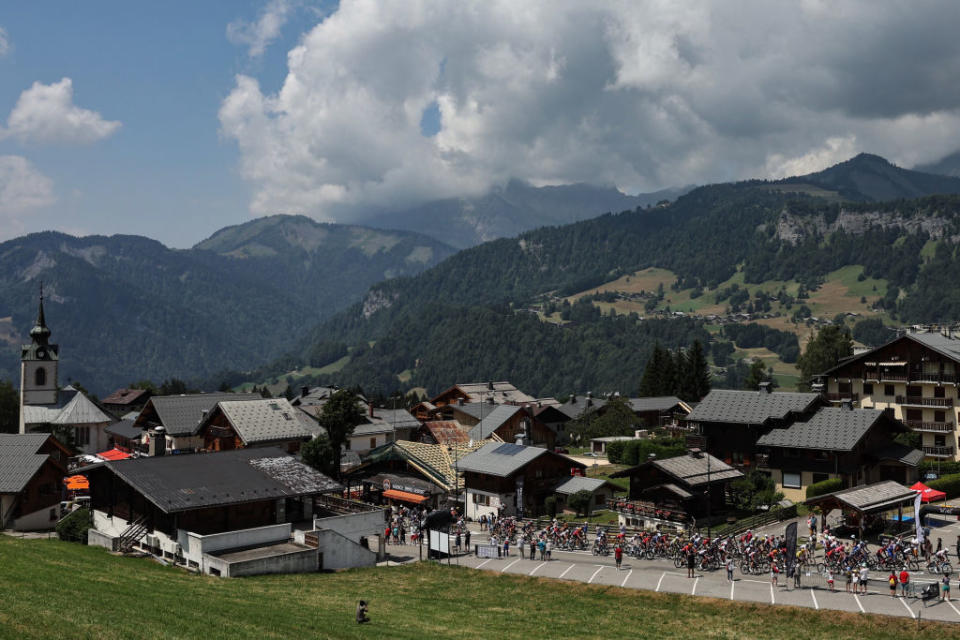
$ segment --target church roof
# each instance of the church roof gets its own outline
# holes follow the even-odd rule
[[[69,403],[60,410],[54,419],[49,421],[53,424],[76,425],[107,423],[113,423],[117,419],[102,410],[82,393],[77,393]]]

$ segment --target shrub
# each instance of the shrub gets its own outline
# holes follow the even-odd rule
[[[568,499],[568,506],[576,511],[577,515],[582,515],[589,516],[590,507],[592,499],[592,492],[585,490],[581,490],[571,495]]]
[[[945,492],[948,498],[960,495],[960,473],[955,473],[942,476],[941,478],[925,483],[932,489]]]
[[[842,488],[842,482],[840,478],[832,478],[808,485],[806,492],[806,499],[810,499],[814,497],[838,491]]]
[[[627,441],[613,441],[607,443],[606,451],[609,462],[615,464],[624,464],[623,462]]]
[[[555,496],[549,496],[544,500],[544,504],[545,510],[547,515],[552,518],[556,516],[557,510],[557,500]]]
[[[86,508],[79,508],[62,519],[56,526],[56,531],[60,540],[75,541],[87,544],[87,532],[91,525],[91,512]]]

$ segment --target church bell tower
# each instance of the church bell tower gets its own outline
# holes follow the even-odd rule
[[[51,332],[46,325],[43,304],[43,290],[41,284],[38,314],[35,326],[30,331],[31,344],[22,345],[21,354],[20,403],[20,414],[19,427],[20,433],[25,433],[24,406],[56,405],[58,400],[58,345],[49,343]]]

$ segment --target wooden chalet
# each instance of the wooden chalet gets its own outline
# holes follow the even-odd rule
[[[71,451],[50,434],[34,433],[30,434],[0,434],[0,529],[23,531],[52,529],[60,517],[59,504],[64,495],[63,480],[67,472],[67,463]]]
[[[535,399],[519,390],[512,384],[506,381],[482,383],[458,383],[447,389],[431,399],[430,403],[438,408],[455,403],[459,400],[469,403],[482,402],[491,402],[495,404],[517,404],[533,402]]]
[[[301,444],[311,439],[320,428],[309,422],[309,418],[294,408],[284,398],[247,401],[220,401],[198,426],[196,432],[203,442],[202,448],[206,451],[227,451],[246,447],[279,446],[291,454],[299,451]]]

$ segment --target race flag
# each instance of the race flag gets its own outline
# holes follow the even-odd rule
[[[797,522],[792,522],[786,527],[785,537],[787,560],[787,574],[792,575],[795,568],[798,526]]]
[[[916,529],[916,537],[918,545],[922,545],[924,540],[923,532],[923,528],[920,516],[920,511],[922,499],[922,492],[918,491],[914,503],[914,517]]]

